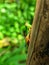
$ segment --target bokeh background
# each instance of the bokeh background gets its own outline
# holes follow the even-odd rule
[[[29,32],[29,28],[31,27],[33,20],[35,10],[36,0],[0,0],[0,65],[26,65],[27,53],[28,48],[27,44],[25,40],[25,38]]]

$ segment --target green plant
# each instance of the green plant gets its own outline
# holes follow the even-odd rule
[[[34,16],[35,6],[35,0],[30,0],[32,1],[27,0],[23,1],[25,0],[21,0],[20,3],[10,3],[12,4],[4,3],[0,3],[0,40],[4,38],[9,37],[11,39],[10,44],[11,45],[5,48],[1,48],[0,51],[0,65],[25,65],[27,55],[26,51],[27,53],[27,48],[25,40],[25,36],[28,34],[28,30],[29,28],[25,26],[25,25],[27,21],[30,25],[31,24]]]

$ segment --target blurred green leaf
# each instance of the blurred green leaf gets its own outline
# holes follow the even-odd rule
[[[0,55],[1,53],[0,60],[0,65],[26,65],[26,61],[27,55],[26,50],[27,52],[27,46],[25,41],[25,37],[28,33],[28,28],[30,27],[30,25],[28,25],[29,27],[27,27],[25,25],[26,22],[30,23],[28,24],[32,23],[32,22],[34,15],[35,8],[36,0],[19,0],[21,1],[18,0],[18,2],[16,1],[12,3],[10,3],[9,1],[10,0],[5,0],[5,2],[5,3],[0,3],[0,39],[3,39],[5,37],[6,39],[6,37],[10,38],[10,42],[9,40],[10,46],[2,48],[1,50],[0,48]],[[2,54],[1,54],[5,49],[6,52]],[[6,2],[7,1],[8,1],[9,3]]]

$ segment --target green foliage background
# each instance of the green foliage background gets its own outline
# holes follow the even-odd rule
[[[27,52],[26,54],[27,50],[27,46],[25,41],[25,37],[28,33],[29,28],[25,26],[26,21],[27,22],[30,24],[31,24],[34,16],[35,7],[36,1],[34,0],[19,0],[21,1],[17,0],[12,3],[7,2],[9,3],[6,2],[8,1],[4,1],[4,3],[0,3],[0,39],[2,39],[6,37],[8,37],[12,40],[10,40],[11,45],[7,47],[0,48],[0,65],[26,65]],[[15,40],[16,39],[16,41],[12,41]]]

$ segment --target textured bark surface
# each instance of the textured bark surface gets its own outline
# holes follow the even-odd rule
[[[33,31],[31,32],[31,39],[30,40],[29,50],[28,50],[28,59],[27,59],[27,65],[49,65],[49,0],[40,0],[39,1],[37,0],[37,2],[40,2],[41,3],[42,2],[41,6],[39,6],[40,4],[39,5],[37,4],[37,6],[39,6],[40,7],[40,9],[38,8],[39,9],[39,12],[38,11],[36,16],[36,12],[35,12],[35,18],[34,19],[36,19],[37,18],[36,22],[35,20],[33,21],[33,25],[35,24],[35,27],[33,26],[32,28]],[[37,25],[39,21],[40,23],[39,25]],[[37,9],[36,10],[37,10]],[[39,14],[39,15],[38,14]],[[35,23],[36,23],[36,24]],[[34,27],[34,28],[33,27]],[[38,28],[37,28],[38,27]],[[36,28],[36,29],[35,28]],[[35,29],[35,30],[34,30]],[[34,31],[34,32],[33,32]],[[36,32],[36,33],[35,33]]]

